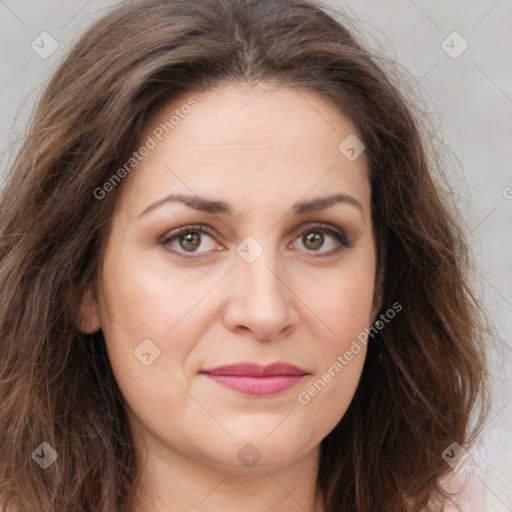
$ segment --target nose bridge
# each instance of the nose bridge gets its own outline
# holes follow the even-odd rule
[[[245,241],[241,243],[237,250],[239,257],[234,269],[241,274],[241,279],[244,284],[244,288],[248,298],[258,302],[262,301],[267,304],[270,302],[282,302],[285,298],[282,279],[279,275],[281,271],[276,252],[272,245],[270,237],[266,237],[265,241],[258,242],[252,237],[248,237]]]
[[[230,313],[228,317],[233,327],[243,326],[251,330],[260,337],[269,338],[275,337],[288,325],[293,321],[290,292],[285,284],[284,267],[280,264],[279,253],[274,247],[270,237],[261,237],[257,240],[253,237],[247,237],[237,248],[237,255],[233,270],[234,286],[230,308]]]

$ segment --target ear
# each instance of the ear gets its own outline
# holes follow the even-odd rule
[[[92,287],[88,287],[83,294],[80,300],[76,322],[77,329],[84,334],[91,334],[99,330],[101,327],[99,312],[99,307],[93,293]]]

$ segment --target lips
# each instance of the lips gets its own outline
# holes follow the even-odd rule
[[[249,395],[260,396],[269,396],[277,394],[293,387],[300,382],[307,373],[302,369],[288,363],[278,362],[267,366],[263,366],[253,363],[241,363],[202,370],[200,373],[205,375],[217,383],[223,386]]]
[[[206,370],[202,370],[201,373],[206,373],[212,375],[248,376],[253,377],[278,376],[291,376],[304,375],[307,373],[294,365],[278,362],[267,366],[263,366],[253,363],[243,363],[228,365]]]

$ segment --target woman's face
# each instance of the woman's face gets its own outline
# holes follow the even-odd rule
[[[231,85],[199,94],[183,95],[153,116],[137,146],[138,164],[125,178],[106,243],[97,300],[84,297],[82,312],[90,319],[86,329],[103,331],[112,368],[127,403],[129,419],[134,435],[163,456],[175,454],[222,467],[239,468],[256,463],[263,469],[288,464],[312,451],[343,417],[358,385],[367,349],[357,338],[374,321],[379,304],[373,304],[376,258],[370,212],[370,190],[367,163],[355,126],[323,99],[305,90],[260,86],[256,88]],[[244,367],[210,373],[206,370],[249,363],[264,366],[280,362],[301,369],[296,375],[283,365],[273,376],[254,376]]]

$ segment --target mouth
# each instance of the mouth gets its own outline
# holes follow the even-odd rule
[[[205,375],[215,382],[223,386],[240,392],[248,395],[257,396],[272,396],[292,388],[298,384],[309,373],[289,363],[278,362],[267,366],[251,363],[238,363],[200,371],[200,373]]]

